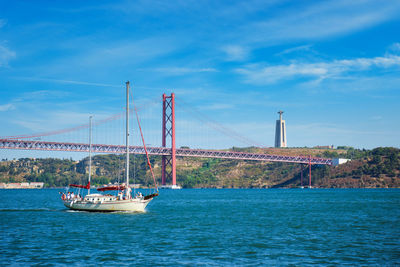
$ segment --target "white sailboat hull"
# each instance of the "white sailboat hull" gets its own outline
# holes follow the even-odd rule
[[[68,208],[72,210],[88,211],[107,212],[119,211],[132,212],[144,212],[146,207],[153,198],[147,200],[135,198],[136,199],[123,200],[109,201],[99,202],[93,202],[82,200],[83,201],[75,200],[69,200],[63,201],[64,205]]]

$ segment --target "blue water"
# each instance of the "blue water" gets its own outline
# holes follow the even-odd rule
[[[348,190],[299,189],[283,190],[230,189],[164,190],[147,208],[147,212],[138,214],[70,212],[65,209],[59,198],[58,190],[0,190],[0,265],[83,265],[87,266],[108,265],[197,265],[213,266],[274,265],[400,265],[400,189],[370,190],[366,189]]]

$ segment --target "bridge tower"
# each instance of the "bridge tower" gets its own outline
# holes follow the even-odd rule
[[[176,156],[175,133],[175,95],[173,92],[170,96],[166,96],[166,94],[163,94],[163,106],[162,129],[162,147],[166,147],[167,142],[167,138],[171,138],[171,155],[162,155],[162,185],[166,185],[166,181],[167,179],[171,181],[172,185],[176,185]]]

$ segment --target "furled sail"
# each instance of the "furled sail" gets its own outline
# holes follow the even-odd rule
[[[73,187],[86,189],[90,189],[90,183],[89,181],[87,185],[83,185],[69,184],[70,187]]]
[[[108,186],[100,188],[97,188],[97,191],[106,191],[121,190],[119,191],[125,190],[126,186],[125,188],[125,185],[118,185],[114,186]]]

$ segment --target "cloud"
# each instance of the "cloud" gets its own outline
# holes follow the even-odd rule
[[[380,121],[384,118],[383,117],[379,115],[375,115],[375,116],[370,117],[370,120],[376,121]]]
[[[240,40],[239,37],[246,36],[239,42],[243,45],[251,46],[252,48],[291,42],[295,40],[315,40],[340,36],[363,30],[397,18],[400,11],[400,2],[395,0],[380,2],[369,0],[356,0],[352,1],[344,0],[335,0],[333,1],[322,1],[310,4],[291,4],[286,9],[286,11],[273,13],[264,16],[265,19],[255,20],[251,23],[245,24],[236,31],[236,39]]]
[[[212,38],[214,45],[220,43],[219,48],[224,54],[226,61],[247,61],[253,50],[301,41],[315,41],[343,36],[362,31],[389,21],[398,19],[400,11],[400,2],[396,0],[390,0],[383,2],[378,2],[371,0],[356,0],[352,1],[342,0],[327,1],[291,2],[280,1],[272,3],[268,8],[259,3],[251,3],[255,8],[241,13],[242,5],[238,4],[233,4],[230,9],[233,16],[222,19],[229,29],[225,31],[213,32],[209,34],[217,34]],[[304,45],[287,49],[277,54],[278,56],[302,51],[310,51],[311,45]]]
[[[327,91],[336,92],[342,94],[347,94],[353,92],[357,93],[362,93],[362,96],[371,99],[372,101],[383,100],[388,101],[391,97],[385,94],[379,93],[377,92],[391,92],[395,95],[398,90],[398,86],[400,83],[400,78],[396,77],[396,75],[390,75],[384,74],[381,76],[375,76],[367,74],[365,75],[357,75],[353,77],[346,77],[331,79],[325,79],[322,84],[320,80],[316,80],[302,83],[297,85],[300,89],[308,90],[312,89],[315,92],[323,91]]]
[[[50,110],[45,107],[36,107],[30,109],[30,114],[18,113],[16,115],[17,119],[12,122],[14,124],[24,128],[22,134],[36,134],[52,136],[56,139],[71,132],[75,133],[67,137],[71,138],[83,138],[80,133],[84,133],[83,137],[86,137],[87,127],[86,125],[88,121],[89,116],[94,115],[90,112],[86,111],[74,111],[64,108],[58,108],[54,110]],[[94,131],[100,127],[95,123],[110,116],[109,114],[101,113],[96,113],[94,120]]]
[[[99,48],[93,51],[85,60],[88,64],[93,64],[93,62],[112,62],[117,64],[121,64],[121,62],[129,62],[129,64],[137,64],[141,62],[145,62],[152,59],[170,54],[181,48],[181,45],[185,45],[182,40],[180,45],[176,39],[174,38],[165,34],[166,35],[154,35],[150,37],[139,40],[128,40],[118,41],[114,44],[98,45]]]
[[[3,104],[5,105],[0,105],[0,112],[2,111],[6,111],[15,109],[15,106],[12,104]]]
[[[334,123],[314,122],[316,123],[292,124],[287,126],[287,130],[291,133],[288,137],[288,142],[290,142],[290,146],[305,146],[326,145],[330,144],[339,145],[348,145],[361,148],[371,148],[381,146],[386,146],[386,144],[382,143],[382,136],[386,137],[384,141],[395,140],[398,134],[394,128],[388,131],[384,131],[381,127],[372,127],[367,129],[354,125],[338,124]]]
[[[16,104],[22,102],[27,106],[32,104],[33,106],[37,105],[37,101],[42,103],[46,102],[49,103],[54,104],[54,100],[59,99],[64,99],[69,96],[69,92],[65,91],[55,90],[35,90],[37,91],[32,91],[26,92],[20,95],[12,101]]]
[[[219,32],[225,40],[228,39],[230,43],[226,46],[226,52],[234,56],[242,57],[249,53],[250,49],[291,42],[294,40],[314,40],[333,37],[340,36],[367,29],[388,21],[398,19],[398,15],[400,11],[400,2],[396,0],[379,1],[371,0],[329,0],[327,1],[267,1],[259,1],[234,3],[227,7],[222,7],[220,12],[226,15],[221,19],[231,28],[225,33]],[[229,9],[229,13],[225,12]]]
[[[389,50],[393,51],[394,52],[400,52],[400,43],[396,43],[392,44],[389,48]]]
[[[182,75],[190,73],[194,73],[211,72],[216,72],[218,71],[214,68],[198,68],[180,67],[161,67],[163,68],[144,69],[141,70],[148,70],[156,72],[160,72],[169,74],[174,75]]]
[[[115,85],[109,84],[97,83],[82,81],[67,80],[57,79],[42,78],[30,77],[16,77],[16,79],[28,80],[33,81],[39,81],[52,82],[64,84],[68,84],[87,85],[92,86],[111,87],[119,88],[122,86],[120,85]]]
[[[362,130],[358,130],[351,128],[345,127],[347,126],[331,123],[325,123],[315,122],[317,123],[299,124],[294,124],[290,125],[290,127],[291,131],[296,132],[310,133],[310,135],[317,135],[313,133],[318,133],[318,135],[328,137],[343,134],[343,135],[370,134],[378,134],[382,132],[375,131],[371,131],[367,132]]]
[[[213,104],[207,105],[202,107],[203,110],[224,110],[231,109],[235,106],[232,104],[219,103],[215,103]]]
[[[71,55],[61,55],[55,58],[51,62],[34,67],[34,73],[40,72],[43,77],[57,77],[61,75],[64,77],[80,76],[84,73],[81,79],[97,79],[101,75],[109,75],[109,71],[116,72],[118,69],[121,76],[131,73],[133,68],[141,68],[150,62],[157,61],[158,58],[167,56],[181,48],[184,42],[177,43],[176,39],[169,36],[162,36],[157,35],[139,40],[128,39],[107,41],[103,43],[99,42],[92,48],[87,44],[93,42],[77,39],[71,40],[68,45],[74,53]],[[84,84],[78,79],[57,79],[61,82],[67,83],[75,83]],[[108,86],[108,84],[97,83],[98,86]],[[89,81],[87,85],[95,84]]]
[[[249,52],[248,49],[238,45],[229,45],[222,47],[222,51],[226,53],[226,60],[229,61],[242,61],[247,59],[248,57]]]
[[[309,51],[312,46],[313,45],[301,45],[303,46],[298,46],[286,49],[276,54],[278,56],[283,55],[290,54],[294,52],[305,51]]]
[[[6,67],[8,66],[8,62],[16,57],[16,53],[13,51],[2,45],[0,45],[0,67]],[[1,25],[1,20],[0,23]]]
[[[252,64],[245,67],[234,70],[245,77],[247,83],[256,84],[268,84],[277,82],[281,80],[285,80],[302,77],[307,77],[313,79],[321,80],[329,78],[338,78],[345,73],[366,71],[374,68],[381,68],[386,69],[392,67],[396,67],[400,66],[400,56],[393,55],[389,55],[384,57],[348,59],[344,60],[336,60],[329,62],[307,63],[296,62],[286,65],[264,66],[260,64]]]

